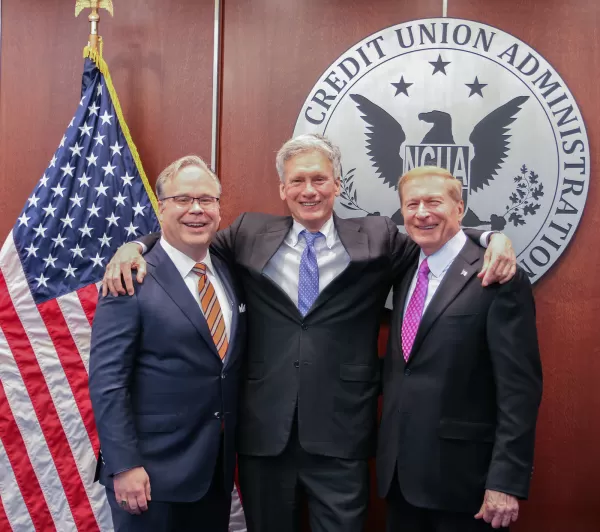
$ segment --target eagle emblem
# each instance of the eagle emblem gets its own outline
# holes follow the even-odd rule
[[[423,112],[418,115],[419,120],[431,124],[431,128],[418,144],[409,144],[401,123],[381,107],[361,94],[351,93],[351,97],[366,124],[366,151],[378,177],[391,188],[397,189],[397,183],[400,176],[415,166],[433,165],[445,168],[463,182],[463,198],[465,205],[464,225],[475,226],[490,224],[493,229],[503,229],[505,221],[503,217],[492,215],[491,221],[482,221],[468,206],[469,196],[489,185],[497,176],[510,150],[511,127],[529,96],[518,96],[501,105],[479,120],[474,127],[469,137],[470,145],[461,146],[455,143],[452,127],[452,118],[449,113],[437,110]],[[402,216],[399,209],[391,218],[399,225],[404,225]]]

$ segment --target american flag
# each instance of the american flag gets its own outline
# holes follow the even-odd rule
[[[96,61],[85,59],[81,100],[49,165],[30,197],[0,252],[0,530],[29,531],[112,531],[110,512],[102,486],[93,482],[99,446],[88,390],[88,365],[91,326],[104,267],[119,245],[140,235],[160,229],[153,205],[155,199],[146,179],[123,117],[104,62],[96,56]]]

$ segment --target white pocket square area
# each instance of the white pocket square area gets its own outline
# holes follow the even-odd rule
[[[246,305],[243,303],[239,305],[239,313],[244,313],[246,310]]]

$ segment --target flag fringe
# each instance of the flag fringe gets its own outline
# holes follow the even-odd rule
[[[89,46],[86,46],[83,51],[83,57],[88,58],[94,62],[104,77],[113,105],[123,133],[125,137],[137,168],[156,215],[158,216],[158,205],[156,197],[144,171],[140,157],[132,138],[128,127],[123,115],[119,100],[112,81],[108,67],[102,56],[103,46],[102,37],[99,37],[99,49],[93,49]]]

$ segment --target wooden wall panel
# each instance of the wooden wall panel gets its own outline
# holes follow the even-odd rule
[[[590,143],[592,173],[586,207],[577,232],[570,245],[554,267],[535,287],[538,329],[544,370],[545,386],[537,437],[535,467],[530,500],[524,504],[520,521],[514,528],[516,532],[572,530],[578,532],[600,531],[600,516],[596,510],[597,501],[596,486],[600,470],[600,388],[597,383],[600,372],[600,334],[597,323],[600,312],[600,279],[596,274],[600,260],[598,229],[600,222],[600,189],[597,180],[600,163],[600,87],[594,80],[594,73],[600,71],[600,4],[595,0],[548,0],[542,1],[508,0],[489,0],[484,3],[474,0],[449,0],[449,16],[472,19],[498,27],[524,41],[545,57],[559,73],[573,94],[583,115]]]
[[[100,33],[105,41],[104,52],[123,110],[149,179],[153,183],[161,169],[180,156],[196,152],[209,161],[211,136],[212,64],[214,7],[212,0],[165,2],[161,0],[128,0],[115,3],[115,17],[111,18],[107,12],[101,11]],[[54,0],[2,0],[2,56],[0,81],[0,239],[5,240],[28,196],[46,168],[79,102],[83,62],[82,53],[90,29],[86,12],[74,19],[74,1]]]
[[[558,531],[589,532],[600,529],[600,518],[596,510],[596,480],[600,473],[600,422],[600,387],[596,382],[600,369],[599,333],[595,321],[600,312],[600,280],[595,272],[600,259],[597,231],[600,221],[600,190],[594,179],[600,160],[600,88],[594,76],[600,69],[600,2],[590,0],[449,0],[448,16],[472,19],[499,27],[534,47],[557,69],[576,98],[585,119],[591,146],[592,177],[586,209],[577,234],[557,264],[535,287],[545,379],[545,389],[538,434],[536,464],[531,500],[524,504],[516,532]],[[229,223],[243,210],[286,212],[278,194],[274,159],[277,148],[292,135],[296,117],[307,94],[324,70],[345,50],[368,35],[384,27],[412,19],[441,16],[441,0],[224,0],[220,173],[223,183],[223,223]],[[107,59],[123,109],[151,182],[165,165],[184,153],[196,152],[208,159],[210,154],[213,0],[129,0],[115,2],[115,19],[104,13],[101,25]],[[2,0],[2,51],[0,91],[0,237],[4,239],[54,151],[77,104],[82,70],[81,51],[87,39],[88,25],[83,16],[74,20],[72,0]],[[383,532],[384,506],[373,493],[368,532]]]
[[[273,0],[242,0],[225,2],[224,61],[221,154],[221,175],[225,186],[224,222],[230,222],[241,210],[261,210],[276,213],[286,212],[277,194],[274,153],[291,134],[302,103],[319,76],[348,47],[381,28],[411,19],[440,16],[442,1],[370,1],[300,0],[284,2]],[[576,236],[553,270],[535,287],[539,328],[545,376],[545,390],[538,434],[536,464],[531,501],[524,503],[521,520],[514,528],[517,532],[557,531],[569,526],[572,531],[585,532],[600,529],[600,519],[595,511],[595,479],[600,473],[600,423],[596,420],[600,405],[600,388],[595,382],[600,372],[599,334],[595,322],[600,312],[600,281],[595,274],[600,257],[596,227],[600,221],[600,191],[592,178],[586,209]],[[557,69],[573,93],[585,118],[591,146],[592,175],[600,162],[600,128],[596,120],[600,110],[600,90],[592,75],[600,69],[600,4],[594,0],[449,0],[448,15],[492,24],[533,46]],[[383,504],[372,496],[368,532],[383,531]]]
[[[297,116],[306,97],[316,81],[333,60],[351,46],[373,32],[394,23],[441,14],[441,0],[380,0],[366,2],[362,0],[231,0],[224,3],[224,45],[223,94],[220,175],[224,182],[223,222],[230,223],[242,210],[258,210],[283,214],[284,208],[278,194],[275,155],[280,146],[292,136]]]

